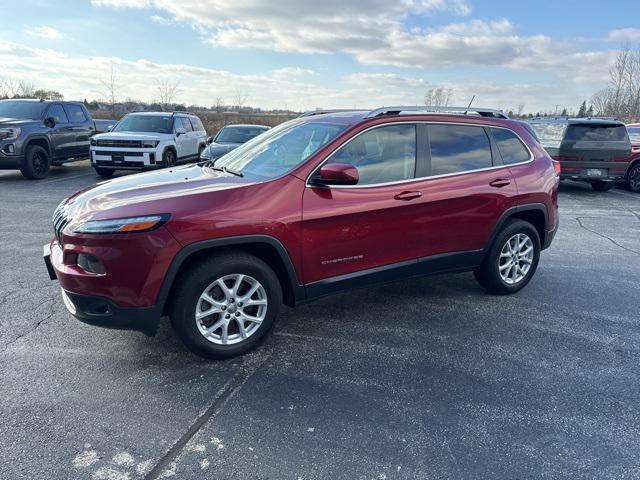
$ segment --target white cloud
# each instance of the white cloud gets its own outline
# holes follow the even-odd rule
[[[466,81],[437,83],[428,78],[412,77],[382,72],[355,73],[342,78],[328,80],[325,76],[313,71],[296,67],[286,67],[262,74],[242,75],[225,70],[219,70],[183,64],[161,64],[142,59],[132,61],[117,57],[73,56],[50,49],[37,49],[12,42],[0,41],[0,64],[4,65],[2,75],[31,82],[37,87],[61,91],[68,99],[96,98],[105,97],[102,81],[107,79],[113,64],[120,99],[132,98],[148,101],[153,99],[154,85],[163,80],[179,83],[178,102],[211,106],[219,97],[231,103],[239,90],[248,93],[248,104],[265,108],[280,108],[287,106],[292,109],[305,110],[321,107],[330,108],[375,107],[394,104],[421,104],[427,89],[436,86],[444,86],[453,90],[455,104],[467,104],[472,95],[477,95],[477,105],[489,107],[515,108],[520,102],[525,102],[527,111],[548,110],[558,105],[576,108],[597,89],[597,85],[575,82],[571,76],[535,84],[479,81],[473,78]]]
[[[44,26],[37,26],[29,27],[25,28],[25,31],[28,35],[41,37],[44,38],[56,40],[62,38],[62,34],[59,31],[52,27],[43,25]]]
[[[610,31],[607,38],[609,41],[622,42],[636,42],[640,41],[640,28],[623,28],[621,29],[617,29]]]

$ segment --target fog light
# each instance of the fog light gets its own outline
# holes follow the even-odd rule
[[[14,144],[8,144],[5,148],[7,152],[12,154],[15,153],[15,148]]]
[[[89,273],[101,274],[105,274],[106,271],[103,265],[97,258],[92,255],[84,253],[78,253],[77,258],[77,265],[84,270]]]

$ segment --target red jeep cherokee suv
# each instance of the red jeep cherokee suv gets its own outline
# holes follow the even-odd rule
[[[397,107],[366,111],[313,112],[285,123],[262,134],[212,163],[172,168],[103,182],[78,193],[61,203],[54,213],[54,237],[44,252],[50,276],[59,280],[65,305],[76,318],[91,325],[138,330],[154,335],[161,316],[168,315],[178,335],[195,354],[216,358],[242,354],[257,344],[272,327],[282,303],[290,306],[334,292],[368,284],[437,273],[472,271],[482,286],[495,295],[517,292],[533,278],[541,251],[550,245],[558,226],[557,200],[558,168],[533,136],[528,126],[494,110],[417,107]]]

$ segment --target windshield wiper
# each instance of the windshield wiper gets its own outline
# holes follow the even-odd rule
[[[211,165],[206,165],[213,170],[217,171],[221,171],[225,173],[231,174],[240,177],[244,177],[243,173],[228,169],[227,167],[218,167]]]

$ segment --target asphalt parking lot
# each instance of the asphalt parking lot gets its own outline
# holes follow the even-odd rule
[[[58,284],[49,280],[40,253],[50,236],[52,211],[64,197],[99,180],[84,162],[56,169],[46,181],[25,181],[18,171],[0,173],[0,479],[93,479],[122,480],[140,478],[282,479],[583,478],[616,479],[640,477],[640,311],[640,196],[618,189],[600,194],[581,184],[561,185],[561,227],[552,247],[543,253],[537,274],[527,288],[512,297],[486,295],[470,274],[441,276],[352,291],[286,310],[269,339],[254,354],[223,362],[206,362],[185,351],[165,322],[155,339],[137,333],[105,330],[81,324],[68,315],[60,299]]]

